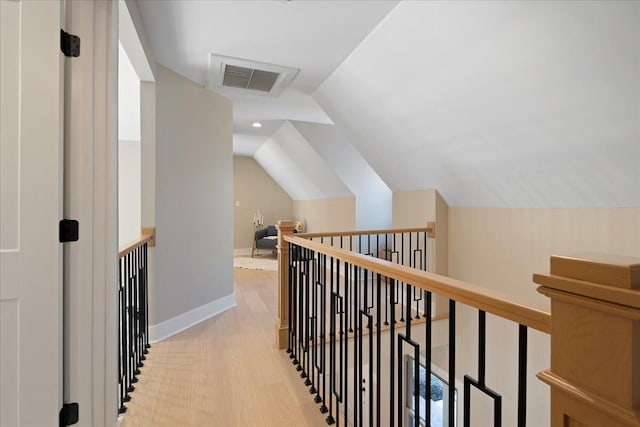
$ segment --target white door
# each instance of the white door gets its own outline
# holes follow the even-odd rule
[[[4,427],[23,426],[57,426],[62,399],[62,245],[58,240],[58,224],[62,216],[62,78],[63,57],[60,50],[61,2],[53,0],[0,0],[0,329],[0,425]]]
[[[369,364],[362,364],[362,382],[360,386],[362,393],[362,400],[359,408],[361,412],[359,414],[358,425],[362,420],[362,425],[367,426],[370,424],[369,419],[370,404],[369,397],[370,390],[374,389],[375,385],[370,383],[369,374]],[[354,368],[350,368],[346,377],[351,379],[346,382],[350,400],[348,410],[348,420],[352,425],[354,420],[353,407],[353,402],[359,395],[359,390],[353,391],[353,377],[355,374]]]

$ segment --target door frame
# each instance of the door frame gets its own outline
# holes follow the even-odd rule
[[[64,0],[65,31],[81,37],[80,57],[65,59],[65,111],[64,218],[79,220],[79,241],[64,247],[64,297],[65,305],[64,328],[64,401],[79,403],[79,426],[115,426],[117,422],[117,285],[118,281],[117,202],[117,109],[118,1],[98,0],[92,2]]]

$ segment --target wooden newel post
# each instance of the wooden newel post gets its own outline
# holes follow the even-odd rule
[[[550,275],[534,275],[534,282],[543,285],[537,290],[551,299],[552,328],[551,341],[551,369],[538,374],[538,378],[551,386],[551,427],[587,427],[640,426],[640,258],[630,258],[588,254],[574,257],[552,256]]]
[[[284,241],[283,237],[293,235],[294,226],[294,222],[290,220],[281,220],[277,222],[278,238],[277,248],[278,258],[278,317],[276,325],[276,344],[279,349],[284,349],[287,347],[289,328],[289,321],[288,317],[289,309],[289,244]]]

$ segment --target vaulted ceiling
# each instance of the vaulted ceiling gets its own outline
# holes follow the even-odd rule
[[[372,189],[363,190],[354,174],[382,184],[382,191],[437,188],[451,206],[579,207],[584,206],[640,206],[640,3],[603,1],[567,2],[336,2],[295,0],[281,1],[191,2],[187,1],[139,2],[156,60],[199,83],[207,85],[208,55],[214,53],[300,68],[290,88],[278,98],[233,94],[235,122],[235,151],[241,154],[254,155],[294,198],[328,197],[338,194],[369,195]],[[331,153],[342,145],[353,159],[354,170],[345,172],[343,163]],[[301,144],[281,159],[273,154],[284,144]],[[252,121],[264,121],[259,131],[248,126]],[[294,189],[296,180],[314,184]],[[316,163],[311,169],[302,165],[312,157]]]

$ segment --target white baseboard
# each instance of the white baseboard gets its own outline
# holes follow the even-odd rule
[[[236,306],[235,291],[231,294],[221,298],[155,325],[149,325],[149,337],[151,343],[156,343],[185,330],[199,323]]]
[[[234,249],[234,251],[233,255],[236,256],[250,256],[251,254],[252,248],[241,248],[237,249]]]

